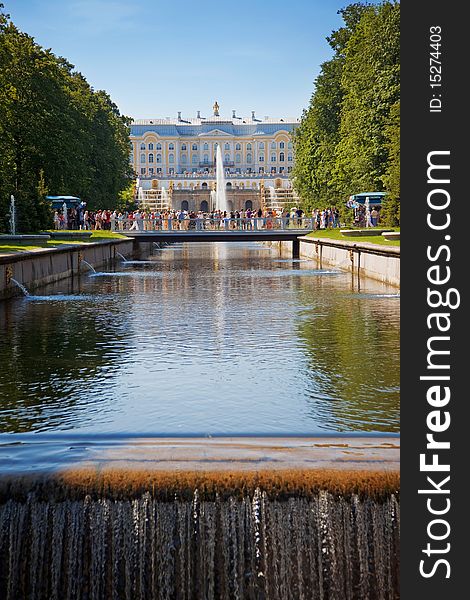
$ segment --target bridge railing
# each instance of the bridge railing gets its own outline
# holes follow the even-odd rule
[[[116,231],[229,231],[294,230],[304,229],[308,231],[313,230],[313,219],[306,217],[268,217],[234,218],[220,218],[212,217],[190,218],[165,218],[151,217],[131,219],[111,219],[111,230]]]

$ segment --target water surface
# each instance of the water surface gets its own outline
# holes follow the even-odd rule
[[[144,257],[145,261],[119,262],[97,274],[85,274],[73,286],[69,280],[37,290],[33,296],[0,302],[0,433],[52,432],[146,434],[312,434],[330,432],[398,432],[399,424],[399,300],[395,289],[364,279],[359,290],[351,275],[328,268],[318,269],[315,261],[292,261],[259,244],[240,243],[176,244]]]

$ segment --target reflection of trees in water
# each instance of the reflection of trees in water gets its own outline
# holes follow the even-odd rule
[[[318,410],[319,397],[324,396],[332,421],[331,425],[340,430],[362,430],[399,431],[399,308],[396,300],[384,299],[360,298],[349,295],[326,294],[324,289],[320,295],[313,290],[302,288],[299,295],[303,304],[309,307],[298,324],[298,332],[303,341],[309,367],[309,376],[312,380],[312,412]]]
[[[89,392],[94,404],[100,401],[100,393],[104,392],[124,347],[122,343],[125,333],[124,305],[117,307],[113,304],[113,310],[97,302],[93,304],[92,311],[87,302],[41,302],[7,303],[0,313],[0,336],[2,340],[0,347],[0,415],[1,421],[0,432],[24,432],[54,426],[63,428],[76,410],[86,410],[86,404],[92,404],[84,399],[84,392]]]

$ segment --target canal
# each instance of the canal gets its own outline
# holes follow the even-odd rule
[[[32,296],[0,302],[0,434],[55,432],[170,435],[211,434],[262,434],[271,435],[372,432],[399,432],[399,299],[395,289],[363,279],[359,291],[350,274],[334,269],[318,269],[315,261],[282,259],[275,250],[257,243],[185,243],[154,250],[145,260],[118,263],[104,272],[86,274],[72,284],[69,280],[36,291]]]

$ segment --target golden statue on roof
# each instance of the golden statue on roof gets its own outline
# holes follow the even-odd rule
[[[219,116],[219,105],[216,100],[213,106],[213,112],[214,116]]]

